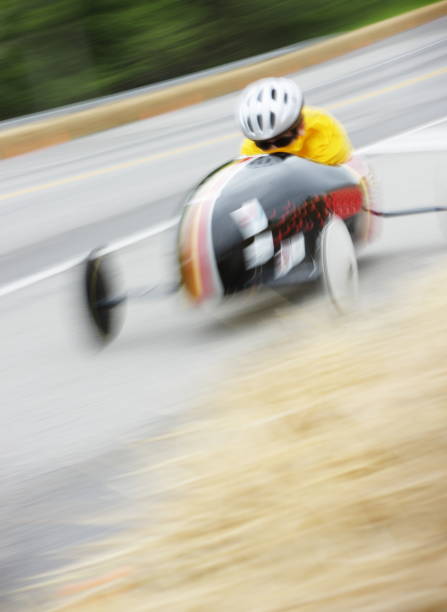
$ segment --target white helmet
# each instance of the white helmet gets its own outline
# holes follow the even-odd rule
[[[299,117],[304,102],[302,91],[294,81],[286,78],[265,78],[251,84],[242,91],[239,109],[239,119],[242,131],[248,139],[260,141],[267,140],[276,136],[289,129]]]

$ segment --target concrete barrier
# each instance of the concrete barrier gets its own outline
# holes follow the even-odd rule
[[[310,66],[315,65],[438,18],[447,15],[447,0],[442,1],[310,46],[260,63],[205,77],[186,83],[169,87],[160,91],[139,95],[60,117],[56,117],[4,130],[0,135],[0,158],[7,158],[63,142],[184,107],[232,92],[240,89],[253,80],[267,76],[289,74]]]
[[[430,128],[406,135],[394,137],[366,148],[363,153],[373,171],[378,183],[380,205],[387,211],[402,208],[410,208],[440,206],[447,206],[447,118]]]

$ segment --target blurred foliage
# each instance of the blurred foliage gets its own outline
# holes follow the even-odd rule
[[[132,0],[128,3],[115,0],[0,0],[0,73],[1,77],[0,120],[157,82],[272,50],[310,38],[345,30],[429,3],[429,0],[274,0]]]

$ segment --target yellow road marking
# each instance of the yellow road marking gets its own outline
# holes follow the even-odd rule
[[[447,73],[447,67],[444,67],[417,77],[411,78],[396,84],[366,93],[361,95],[346,99],[334,104],[326,105],[326,108],[331,110],[340,108],[365,100],[398,90],[434,77]]]
[[[153,154],[90,171],[28,187],[0,195],[0,201],[3,201],[61,186],[95,177],[112,173],[118,170],[134,167],[157,160],[192,151],[208,146],[230,140],[240,135],[238,131],[234,131],[225,135],[181,147],[158,153]],[[338,109],[362,101],[392,92],[435,77],[447,73],[447,67],[443,67],[438,69],[384,88],[379,89],[332,104],[324,106],[330,110]]]
[[[156,160],[191,151],[207,146],[229,140],[238,135],[238,131],[211,139],[197,142],[197,143],[158,153],[153,154],[139,158],[90,171],[36,185],[0,195],[0,201],[6,200],[33,193],[64,185],[94,177],[111,173],[115,171],[137,166]]]

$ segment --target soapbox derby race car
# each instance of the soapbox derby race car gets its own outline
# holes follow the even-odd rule
[[[386,213],[371,208],[371,191],[367,179],[348,165],[328,166],[284,153],[277,153],[235,159],[223,165],[208,175],[191,191],[183,205],[177,236],[177,254],[179,281],[175,286],[138,288],[124,294],[114,293],[110,277],[107,249],[96,249],[87,259],[84,274],[84,295],[90,317],[99,338],[106,341],[115,335],[119,327],[118,307],[127,300],[151,296],[153,292],[169,293],[183,289],[195,305],[217,300],[256,287],[278,288],[319,280],[336,309],[343,312],[355,302],[358,291],[358,275],[356,245],[371,239],[371,222],[375,216],[398,216],[438,210],[434,208],[413,209]]]

